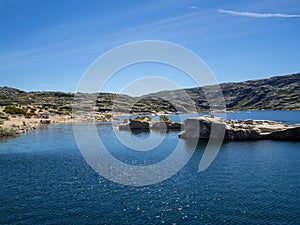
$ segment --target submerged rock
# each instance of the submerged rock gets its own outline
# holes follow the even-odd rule
[[[205,139],[209,139],[211,134],[212,126],[214,126],[214,131],[220,131],[224,136],[224,141],[247,140],[289,140],[300,141],[300,124],[292,125],[287,125],[281,122],[272,121],[268,120],[225,120],[221,118],[216,117],[202,116],[203,117],[191,118],[186,118],[184,125],[185,129],[183,133],[179,135],[180,138],[187,139],[192,138]],[[217,135],[212,134],[213,137]]]

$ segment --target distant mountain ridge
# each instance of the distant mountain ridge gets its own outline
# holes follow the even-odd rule
[[[232,83],[230,82],[220,84],[223,94],[227,110],[300,110],[300,105],[299,101],[300,95],[300,73],[289,75],[279,76],[263,79]],[[109,93],[82,94],[86,96],[93,96],[96,100],[95,109],[99,112],[109,112],[113,111],[120,112],[141,113],[145,114],[150,113],[185,113],[195,111],[208,111],[210,108],[206,97],[203,92],[204,87],[208,94],[212,99],[215,95],[213,86],[200,87],[167,91],[163,91],[146,95],[139,97],[133,97],[126,95],[120,95]],[[73,100],[75,94],[62,92],[27,92],[8,87],[0,87],[0,106],[4,106],[13,104],[26,105],[34,105],[48,109],[58,113],[71,112]],[[192,99],[193,105],[191,105],[187,98]]]
[[[300,97],[300,73],[290,75],[280,76],[256,80],[250,80],[242,82],[235,82],[237,83],[229,82],[220,84],[223,94],[226,106],[227,109],[232,110],[279,110],[283,109],[292,110],[300,109],[300,105],[299,101]],[[209,109],[209,106],[206,97],[203,92],[201,87],[185,89],[183,90],[195,101],[197,109],[201,111]],[[155,96],[157,97],[176,96],[177,101],[180,101],[182,90],[176,90],[172,91],[164,91],[144,96],[147,97]],[[209,90],[209,86],[205,86],[206,90]],[[213,92],[208,94],[214,94]]]

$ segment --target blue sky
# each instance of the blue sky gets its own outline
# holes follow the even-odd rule
[[[45,90],[76,91],[77,85],[88,66],[96,59],[111,49],[129,42],[144,40],[161,40],[173,42],[188,48],[200,56],[208,65],[214,73],[219,82],[247,80],[300,72],[300,2],[296,0],[200,0],[196,1],[190,0],[161,0],[145,1],[140,0],[120,1],[112,0],[108,1],[48,0],[0,0],[0,73],[1,79],[0,86],[10,86],[25,90]],[[182,78],[177,72],[169,68],[159,66],[152,71],[150,65],[144,65],[122,71],[122,76],[111,80],[104,91],[119,92],[127,81],[161,73],[167,78],[179,83],[184,87],[191,87],[195,85],[188,79]]]

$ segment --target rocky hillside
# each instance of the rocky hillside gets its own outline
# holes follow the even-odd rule
[[[232,83],[224,83],[220,84],[225,101],[226,107],[229,110],[260,110],[264,109],[269,110],[280,110],[284,109],[293,110],[300,109],[300,73],[292,74],[293,75],[271,77],[267,79],[244,81],[246,82]],[[194,101],[198,111],[202,111],[209,110],[209,106],[206,98],[201,88],[193,88],[184,90]],[[174,98],[173,104],[188,109],[189,105],[185,105],[186,99],[185,101],[186,96],[183,96],[183,90],[175,90],[173,91],[164,91],[145,96],[146,97],[169,97]],[[213,98],[215,94],[213,90],[214,86],[205,86],[206,90],[208,90],[210,97]]]
[[[300,98],[300,73],[284,76],[278,76],[266,79],[248,81],[236,83],[226,83],[220,84],[222,89],[227,109],[230,110],[259,110],[264,109],[275,110],[288,109],[293,110],[300,109],[299,96]],[[164,91],[143,96],[138,98],[125,95],[118,95],[109,93],[91,94],[82,94],[83,98],[92,98],[96,100],[94,109],[99,112],[107,113],[113,110],[122,113],[130,112],[131,113],[158,113],[192,112],[195,108],[199,111],[208,111],[210,108],[205,95],[200,87],[181,90]],[[72,106],[74,95],[73,93],[55,92],[25,92],[17,89],[6,87],[0,87],[0,106],[17,105],[25,106],[28,105],[36,107],[38,109],[47,110],[57,114],[70,114],[72,110]],[[214,86],[205,86],[211,98],[218,100],[214,91]],[[192,103],[188,100],[192,98]]]
[[[221,85],[225,99],[227,108],[232,109],[270,109],[274,110],[285,109],[300,109],[300,103],[299,99],[300,95],[300,73],[294,75],[271,77],[273,78],[259,80],[249,81],[238,83],[225,83]]]

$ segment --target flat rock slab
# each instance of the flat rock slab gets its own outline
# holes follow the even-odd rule
[[[300,141],[300,124],[292,125],[287,125],[281,122],[266,120],[225,120],[222,118],[207,116],[200,117],[192,118],[187,118],[184,123],[184,132],[178,136],[184,139],[192,138],[209,139],[211,135],[215,135],[211,131],[213,126],[213,129],[218,131],[217,133],[224,135],[224,140],[228,141],[243,140],[289,140]]]

